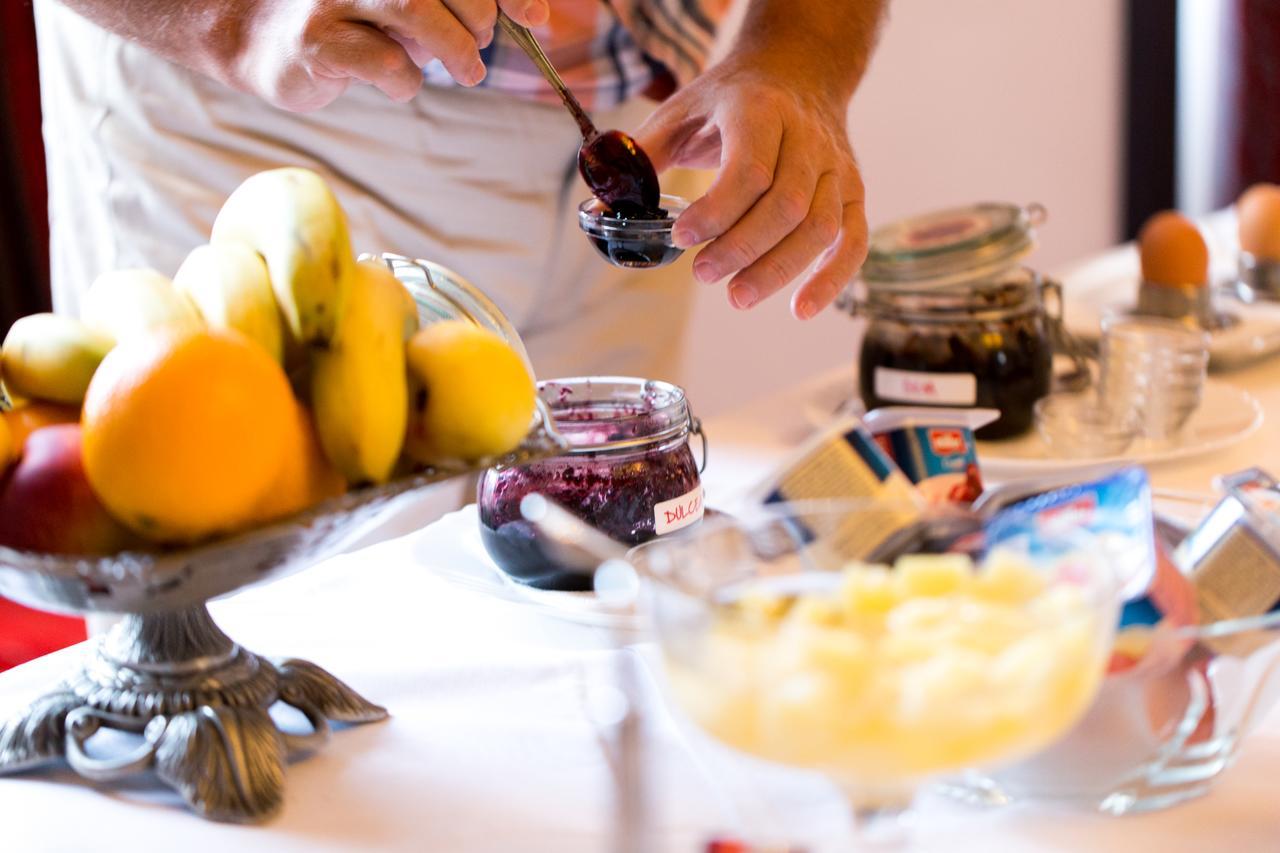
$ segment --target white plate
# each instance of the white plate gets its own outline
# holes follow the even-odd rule
[[[1083,460],[1076,458],[1056,457],[1034,429],[1017,438],[1000,441],[978,441],[977,446],[979,464],[984,475],[997,479],[1025,476],[1077,466],[1085,462],[1091,464],[1124,461],[1146,464],[1184,459],[1220,450],[1245,439],[1261,426],[1264,417],[1262,407],[1252,395],[1232,385],[1211,378],[1206,382],[1203,403],[1188,422],[1180,441],[1176,446],[1148,447],[1133,446],[1122,456]],[[842,407],[859,405],[853,378],[839,375],[814,384],[803,405],[804,416],[815,427],[827,426]]]
[[[639,632],[645,626],[635,608],[622,609],[603,605],[592,592],[569,592],[541,590],[516,582],[501,571],[489,556],[480,538],[477,508],[474,504],[447,515],[424,528],[413,543],[412,553],[416,562],[441,577],[462,587],[503,600],[540,609],[548,616],[586,626]]]
[[[1122,455],[1084,460],[1057,456],[1034,429],[1020,437],[997,442],[979,441],[977,445],[979,463],[984,474],[999,478],[1019,476],[1060,470],[1088,463],[1130,462],[1144,464],[1173,461],[1215,452],[1242,441],[1260,427],[1264,418],[1262,407],[1249,392],[1210,378],[1206,383],[1201,405],[1189,419],[1177,444],[1146,447],[1136,444]]]

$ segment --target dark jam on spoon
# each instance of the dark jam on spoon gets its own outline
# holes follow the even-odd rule
[[[659,208],[660,187],[656,172],[648,156],[629,135],[617,130],[610,130],[593,136],[581,145],[578,155],[579,171],[593,194],[608,206],[613,214],[623,218],[639,218],[636,214],[648,214],[648,218],[660,218],[664,215]]]
[[[662,266],[676,259],[682,252],[671,244],[670,228],[655,228],[642,225],[630,229],[626,223],[670,223],[671,215],[659,205],[661,200],[658,178],[649,158],[629,135],[616,130],[593,134],[579,149],[579,168],[583,178],[604,207],[602,227],[589,233],[594,248],[613,265],[630,268],[652,268]]]

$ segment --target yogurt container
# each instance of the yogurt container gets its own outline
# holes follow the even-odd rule
[[[974,438],[974,431],[1000,418],[1000,411],[992,409],[954,409],[919,407],[882,407],[866,414],[862,420],[879,445],[915,485],[922,498],[930,504],[972,504],[983,491]]]

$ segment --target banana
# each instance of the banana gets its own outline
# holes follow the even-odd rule
[[[80,319],[90,329],[116,342],[124,341],[148,332],[162,329],[194,333],[205,328],[205,324],[194,304],[185,294],[176,289],[167,277],[152,269],[126,269],[104,273],[96,278],[84,296],[80,308]]]
[[[384,267],[375,263],[357,263],[348,274],[345,305],[329,347],[311,350],[311,405],[320,440],[328,459],[352,485],[385,482],[391,475],[402,448],[407,427],[408,401],[404,333],[407,324],[403,285]]]
[[[277,299],[290,334],[303,344],[326,345],[332,340],[342,311],[347,274],[354,264],[345,215],[329,187],[318,174],[302,168],[285,168],[261,172],[247,179],[231,194],[215,219],[211,240],[214,245],[234,240],[248,244],[264,258]]]
[[[264,347],[272,357],[284,364],[284,333],[280,310],[276,303],[266,265],[261,256],[246,244],[229,240],[217,244],[198,247],[189,254],[174,277],[173,285],[190,298],[210,328],[238,330]]]
[[[86,390],[99,364],[114,345],[111,339],[90,329],[73,317],[44,313],[19,318],[11,327],[0,350],[0,359],[7,388],[23,396],[80,406]]]

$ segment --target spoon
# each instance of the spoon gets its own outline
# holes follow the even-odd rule
[[[651,161],[633,138],[619,130],[600,131],[563,81],[531,32],[499,11],[498,22],[511,39],[528,55],[547,81],[555,90],[578,124],[583,140],[578,153],[578,169],[592,193],[621,218],[661,218],[659,206],[659,181]]]

